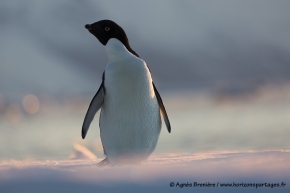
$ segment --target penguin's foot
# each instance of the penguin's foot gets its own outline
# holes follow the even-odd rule
[[[103,160],[96,164],[100,167],[109,166],[113,167],[111,166],[113,166],[106,157],[104,160]]]

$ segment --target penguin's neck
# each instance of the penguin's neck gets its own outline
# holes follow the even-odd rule
[[[107,43],[105,47],[106,51],[109,61],[114,62],[114,61],[118,61],[124,59],[128,57],[133,57],[133,54],[129,52],[122,42],[117,39],[113,38],[111,38]]]

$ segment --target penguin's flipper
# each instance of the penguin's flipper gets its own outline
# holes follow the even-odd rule
[[[104,83],[102,81],[102,83],[96,94],[92,100],[91,102],[88,110],[85,117],[82,128],[82,138],[84,139],[86,135],[90,125],[97,111],[102,107],[105,93],[104,87]]]
[[[163,102],[160,95],[155,86],[153,82],[152,84],[153,84],[154,91],[158,102],[159,107],[165,123],[168,131],[170,134],[171,130],[171,127],[168,116],[167,115]]]

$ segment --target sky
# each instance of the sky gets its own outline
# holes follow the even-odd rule
[[[290,35],[288,1],[252,1],[246,0],[241,2],[225,0],[219,1],[184,1],[180,2],[172,1],[124,1],[120,2],[110,1],[31,1],[1,1],[1,42],[0,49],[1,57],[0,91],[8,100],[17,99],[26,94],[49,95],[56,96],[66,94],[86,95],[94,93],[100,83],[102,74],[107,62],[104,47],[84,28],[85,24],[95,22],[102,19],[109,19],[113,20],[122,26],[128,35],[131,46],[147,63],[151,70],[156,86],[162,89],[175,89],[179,88],[192,89],[207,88],[231,93],[237,90],[246,91],[254,89],[259,85],[273,82],[278,83],[289,81],[289,67]]]
[[[131,0],[119,1],[56,1],[56,0],[0,1],[0,167],[0,187],[7,192],[39,192],[39,190],[51,192],[51,187],[56,187],[53,192],[104,191],[157,191],[178,192],[181,188],[170,188],[169,182],[216,182],[286,183],[285,188],[268,188],[246,189],[250,192],[289,192],[290,182],[289,154],[290,120],[290,83],[290,22],[289,1],[251,0],[237,1],[224,0],[188,1],[135,1]],[[98,112],[84,141],[81,137],[81,126],[88,107],[101,82],[101,76],[106,66],[107,60],[104,47],[84,28],[85,24],[92,23],[103,19],[110,19],[122,26],[127,34],[131,46],[150,67],[154,82],[163,100],[172,126],[172,133],[168,133],[163,123],[159,141],[155,151],[149,159],[140,166],[130,166],[107,168],[100,168],[95,165],[104,157],[99,131]],[[199,188],[203,192],[244,192],[245,188]],[[186,192],[194,190],[189,188],[181,189]]]

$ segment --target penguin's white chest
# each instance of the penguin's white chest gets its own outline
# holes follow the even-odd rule
[[[126,50],[125,50],[124,54],[119,57],[114,58],[110,60],[105,71],[105,96],[100,119],[101,137],[104,149],[108,159],[112,163],[116,163],[123,160],[144,159],[150,155],[155,149],[159,136],[161,125],[160,112],[157,100],[153,88],[151,76],[146,64],[144,61],[134,56]]]

